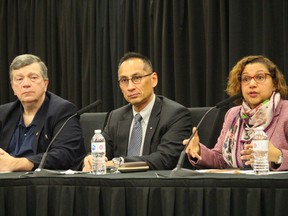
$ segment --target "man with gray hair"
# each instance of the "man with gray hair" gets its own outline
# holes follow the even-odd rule
[[[48,91],[47,90],[49,80],[46,66],[39,57],[29,54],[25,54],[16,57],[12,62],[9,69],[11,86],[15,95],[18,99],[13,102],[5,104],[0,106],[0,121],[1,125],[0,132],[0,171],[27,171],[36,169],[38,167],[43,155],[52,139],[66,120],[78,110],[76,106],[70,102]],[[84,157],[85,152],[79,118],[73,117],[65,126],[49,150],[45,168],[52,169],[76,169],[78,165]]]

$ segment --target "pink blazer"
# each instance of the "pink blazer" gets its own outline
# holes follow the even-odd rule
[[[288,170],[288,100],[281,100],[278,106],[275,111],[273,119],[270,126],[266,132],[269,139],[273,144],[273,145],[281,150],[283,154],[283,162],[280,166],[270,162],[270,170]],[[204,168],[229,168],[229,165],[225,161],[222,156],[222,148],[225,136],[229,128],[235,117],[239,112],[241,106],[237,106],[228,110],[226,114],[220,136],[219,136],[216,144],[213,149],[209,149],[204,144],[200,144],[202,160],[195,161],[191,161],[191,165],[198,166]],[[239,168],[243,168],[243,164],[240,158],[240,152],[243,147],[238,140],[236,153],[237,161]],[[200,141],[201,143],[201,136]]]

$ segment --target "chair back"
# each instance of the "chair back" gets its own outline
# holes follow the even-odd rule
[[[84,113],[81,115],[80,116],[80,123],[82,130],[84,141],[85,148],[87,153],[90,152],[91,152],[91,139],[94,134],[94,130],[99,129],[103,130],[106,123],[107,112],[94,112],[90,113]]]
[[[200,142],[207,146],[209,148],[213,148],[217,141],[217,139],[220,134],[227,109],[214,108],[214,109],[209,112],[203,120],[201,124],[198,129],[198,133],[200,138]],[[191,112],[192,122],[193,127],[196,127],[201,119],[204,115],[211,107],[190,107],[189,110]]]
[[[200,140],[200,142],[209,148],[212,149],[217,142],[217,139],[220,134],[227,109],[214,108],[206,115],[198,129],[198,133]],[[191,114],[192,122],[193,127],[196,127],[201,120],[201,119],[205,114],[211,107],[191,107],[187,109],[189,110]],[[183,164],[183,168],[194,169],[195,169],[189,162],[187,157],[185,157]]]

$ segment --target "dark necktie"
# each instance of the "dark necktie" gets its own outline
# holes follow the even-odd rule
[[[141,124],[142,116],[138,113],[137,113],[134,118],[134,124],[131,135],[130,142],[128,148],[128,152],[127,156],[139,156],[140,152],[140,150],[142,139],[142,128]]]

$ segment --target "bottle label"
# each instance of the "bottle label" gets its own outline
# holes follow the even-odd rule
[[[253,151],[268,151],[268,142],[270,141],[266,140],[254,140],[252,141],[253,145]]]
[[[106,149],[105,142],[95,142],[91,143],[91,152],[94,153],[101,153],[106,151]]]

